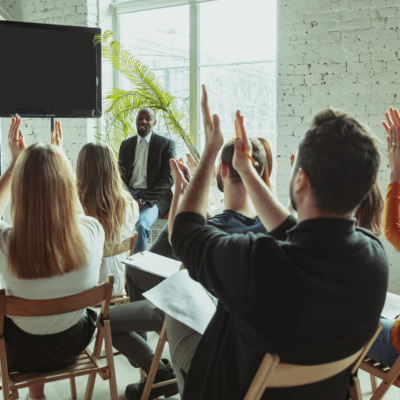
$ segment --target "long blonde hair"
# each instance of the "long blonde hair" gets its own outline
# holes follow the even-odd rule
[[[76,177],[78,190],[78,195],[86,215],[96,218],[102,226],[105,232],[105,250],[109,251],[114,243],[121,241],[121,229],[126,217],[126,209],[128,205],[133,205],[133,200],[126,188],[121,178],[118,166],[117,160],[111,148],[107,144],[101,143],[86,143],[82,148],[78,156]]]
[[[11,211],[13,226],[10,237],[8,258],[8,262],[13,274],[20,279],[35,279],[52,277],[58,275],[62,275],[79,268],[87,263],[87,249],[79,227],[77,193],[71,166],[65,154],[52,144],[32,144],[20,155],[14,168],[11,189],[12,196]]]

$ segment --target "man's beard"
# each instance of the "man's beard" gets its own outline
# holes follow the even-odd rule
[[[219,169],[216,175],[217,186],[220,192],[221,191],[223,194],[224,190],[224,186],[220,172],[220,171]]]
[[[290,182],[290,202],[292,207],[296,212],[297,210],[297,205],[294,194],[293,187],[294,175]]]
[[[141,132],[138,130],[137,131],[138,135],[142,137],[142,138],[147,136],[151,131]]]

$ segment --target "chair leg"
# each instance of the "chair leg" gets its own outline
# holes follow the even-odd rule
[[[374,375],[370,374],[370,378],[372,391],[374,393],[376,392],[378,385],[377,379]]]
[[[19,394],[18,390],[14,390],[13,392],[12,390],[12,399],[14,400],[18,400],[19,398]]]
[[[72,399],[76,399],[77,397],[76,386],[75,377],[71,377],[70,379],[70,383],[71,397]]]
[[[140,400],[148,400],[152,387],[158,368],[161,359],[167,336],[166,333],[166,322],[164,321],[163,327],[160,335],[151,366],[149,371],[144,389]]]
[[[113,353],[110,323],[109,319],[104,321],[105,341],[105,348],[108,368],[109,374],[109,382],[110,388],[111,400],[118,400],[118,393],[117,386],[115,369]]]
[[[357,377],[353,377],[353,386],[351,386],[349,387],[350,399],[353,400],[362,400],[362,396],[359,378]]]
[[[371,400],[378,400],[383,399],[383,398],[386,393],[390,388],[394,382],[398,377],[400,373],[400,357],[397,358],[397,359],[386,375],[385,378],[377,388],[375,392],[371,398]]]
[[[96,377],[97,374],[95,373],[91,374],[89,374],[89,376],[85,394],[84,399],[85,400],[91,400],[93,395],[93,393]]]
[[[5,400],[9,400],[11,399],[10,392],[9,380],[8,371],[7,359],[5,345],[5,341],[4,337],[0,337],[0,356],[1,378],[2,382],[3,398]]]

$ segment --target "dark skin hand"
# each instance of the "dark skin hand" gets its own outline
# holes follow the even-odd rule
[[[142,137],[146,137],[153,129],[157,122],[155,113],[152,109],[144,108],[139,111],[139,112],[136,119],[136,123],[137,133]]]

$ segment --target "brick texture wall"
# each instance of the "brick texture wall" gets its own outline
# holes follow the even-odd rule
[[[9,15],[2,15],[6,19],[25,22],[43,23],[64,25],[85,26],[93,27],[97,26],[97,0],[55,0],[51,1],[37,0],[0,0],[0,15],[4,11]],[[89,141],[93,140],[95,134],[97,130],[97,120],[93,119],[61,119],[65,136],[64,143],[64,148],[71,163],[74,169],[79,151],[82,146]],[[26,119],[23,123],[23,131],[28,145],[37,142],[50,142],[50,119]],[[7,133],[4,128],[2,131],[2,164],[3,168],[8,165],[10,158],[7,145]]]
[[[369,126],[374,133],[382,140],[382,161],[380,175],[382,189],[386,192],[388,181],[388,163],[384,145],[385,135],[381,123],[385,111],[391,106],[399,106],[400,90],[400,0],[278,0],[278,51],[277,74],[277,187],[280,198],[286,201],[290,174],[289,155],[297,150],[299,141],[309,126],[313,114],[328,106],[333,106],[346,110]],[[400,255],[383,239],[391,263],[389,290],[400,295]]]

